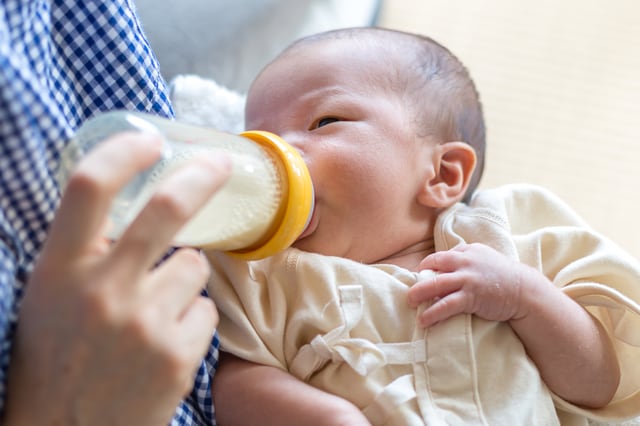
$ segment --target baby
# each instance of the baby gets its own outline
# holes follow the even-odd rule
[[[483,167],[485,136],[481,106],[474,85],[464,66],[446,49],[429,38],[390,30],[362,28],[332,31],[303,39],[290,46],[259,74],[247,95],[246,128],[274,131],[299,150],[308,166],[315,188],[315,211],[308,227],[291,249],[265,260],[247,262],[208,252],[214,271],[208,288],[220,311],[219,333],[224,354],[213,389],[220,424],[341,424],[412,425],[431,424],[542,425],[586,423],[588,418],[607,422],[640,415],[640,264],[587,226],[571,209],[547,191],[527,185],[514,185],[492,190],[476,191]]]

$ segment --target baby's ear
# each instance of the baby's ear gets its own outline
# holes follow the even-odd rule
[[[475,151],[468,143],[455,141],[437,145],[434,150],[433,156],[435,176],[430,180],[424,183],[422,190],[418,198],[419,202],[428,207],[441,208],[446,208],[463,199],[470,182],[471,177],[476,165],[476,156]]]

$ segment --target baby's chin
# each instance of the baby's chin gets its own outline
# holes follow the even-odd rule
[[[323,245],[316,242],[317,239],[313,234],[300,238],[293,243],[292,246],[293,247],[300,250],[309,252],[322,254],[326,254],[326,251],[321,249]]]
[[[298,240],[291,246],[297,249],[308,252],[325,255],[326,256],[334,256],[345,257],[345,253],[339,250],[335,241],[325,241],[314,234],[312,234]]]
[[[295,242],[291,247],[307,252],[319,254],[326,256],[340,257],[362,263],[370,263],[368,258],[365,256],[369,253],[356,253],[339,245],[335,238],[329,241],[325,241],[313,235],[311,235]]]

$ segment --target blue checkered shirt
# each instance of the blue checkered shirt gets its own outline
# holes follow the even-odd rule
[[[59,191],[53,177],[58,164],[60,151],[78,125],[96,112],[117,109],[143,110],[170,117],[173,113],[156,61],[143,34],[130,0],[0,0],[0,345],[0,416],[7,395],[6,384],[12,337],[23,288],[42,244],[59,199]],[[211,394],[211,378],[217,366],[218,342],[215,337],[208,355],[199,369],[191,395],[178,406],[172,424],[183,425],[215,424]]]

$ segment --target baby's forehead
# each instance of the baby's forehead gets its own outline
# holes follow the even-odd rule
[[[256,79],[249,92],[250,99],[258,92],[260,96],[285,96],[284,91],[290,96],[299,96],[299,92],[306,94],[308,90],[337,86],[348,92],[367,92],[371,94],[382,90],[387,97],[406,93],[409,82],[416,80],[408,70],[415,69],[415,52],[410,52],[403,46],[407,45],[398,34],[350,33],[323,34],[300,40],[284,51],[265,68]]]
[[[411,68],[416,56],[415,48],[409,49],[409,43],[402,43],[400,36],[394,34],[390,35],[367,34],[363,33],[361,37],[337,35],[304,39],[294,44],[275,59],[270,65],[285,65],[293,69],[316,68],[320,73],[325,69],[350,70],[361,74],[363,78],[382,77],[386,80],[393,77],[402,77],[402,71]],[[389,43],[393,38],[397,38],[395,43]]]
[[[395,53],[398,58],[406,57],[409,52],[408,48],[415,52],[416,41],[408,34],[378,31],[367,31],[363,29],[361,32],[325,33],[301,39],[294,43],[281,53],[280,57],[285,57],[288,55],[300,55],[311,54],[319,49],[325,49],[332,50],[336,52],[343,52],[369,54],[383,54]]]

